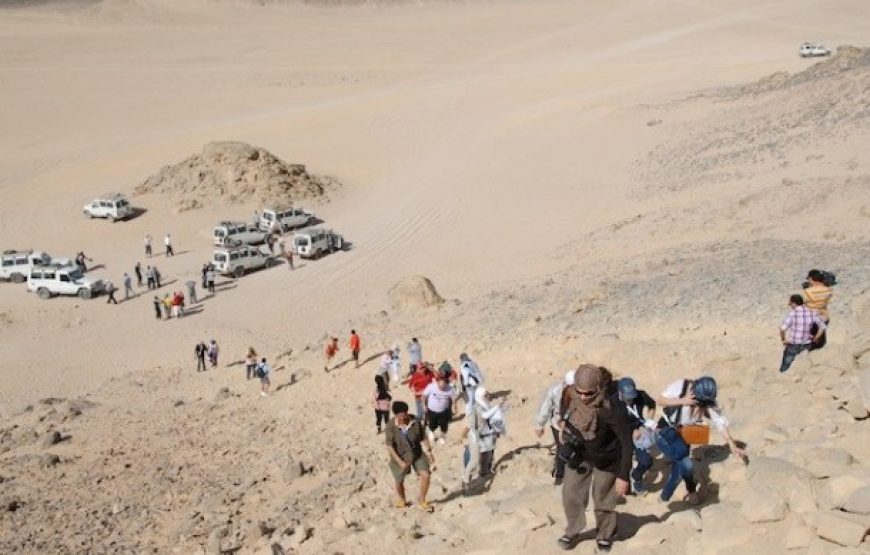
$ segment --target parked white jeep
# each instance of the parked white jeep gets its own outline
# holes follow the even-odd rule
[[[54,258],[44,252],[40,251],[26,250],[28,251],[5,251],[0,257],[0,279],[9,280],[15,283],[23,283],[27,278],[33,269],[48,267],[59,267],[72,264],[69,258]]]
[[[821,57],[830,55],[831,53],[822,43],[812,43],[806,42],[801,44],[799,51],[800,57]]]
[[[89,218],[106,218],[112,222],[129,217],[132,213],[132,209],[126,198],[120,194],[112,194],[99,197],[83,207],[84,214]]]
[[[318,258],[326,253],[331,253],[337,250],[341,250],[344,245],[343,237],[331,230],[320,228],[314,228],[312,229],[295,233],[293,237],[293,248],[295,253],[303,258]]]
[[[267,233],[258,229],[255,225],[242,222],[237,222],[223,221],[214,227],[213,234],[214,245],[223,247],[234,246],[245,244],[256,244],[265,242]]]
[[[282,208],[278,209],[272,207],[263,209],[258,224],[263,231],[272,232],[282,232],[291,229],[303,227],[309,224],[314,219],[314,214],[308,211],[299,208],[291,207]]]
[[[212,261],[216,271],[224,275],[231,275],[237,278],[241,277],[248,271],[265,267],[271,267],[279,263],[267,246],[254,247],[247,245],[215,249]]]
[[[48,299],[55,295],[76,295],[83,299],[90,299],[105,290],[105,283],[100,279],[85,277],[78,267],[72,266],[58,267],[48,267],[35,269],[30,273],[27,283],[28,290],[36,293],[42,299]]]

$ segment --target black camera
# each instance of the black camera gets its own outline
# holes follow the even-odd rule
[[[557,456],[567,467],[579,472],[583,461],[583,453],[585,448],[582,436],[578,430],[566,420],[564,422],[565,428],[562,435],[564,440],[557,452]]]

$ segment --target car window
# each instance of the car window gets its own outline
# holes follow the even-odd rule
[[[59,277],[61,282],[70,282],[70,278],[69,276],[61,273]]]
[[[11,266],[14,264],[14,260],[10,258],[6,259],[2,259],[2,266],[7,267],[7,266]]]
[[[230,255],[230,259],[234,261],[238,260],[239,256],[238,253],[231,253]]]
[[[16,257],[15,262],[16,265],[25,265],[29,262],[26,256],[24,257]]]
[[[55,275],[57,275],[53,272],[46,272],[43,274],[43,278],[46,279],[55,279]]]

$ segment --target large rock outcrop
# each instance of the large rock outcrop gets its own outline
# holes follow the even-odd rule
[[[322,200],[329,191],[339,185],[333,178],[308,174],[304,165],[286,163],[266,150],[242,142],[222,141],[205,144],[201,154],[194,155],[174,165],[166,166],[136,187],[135,194],[142,194],[152,192],[170,194],[175,211],[180,212],[209,205],[254,202],[262,204],[290,204],[300,200],[315,201]]]
[[[398,310],[417,309],[421,309],[439,305],[444,303],[444,299],[440,296],[432,282],[428,278],[418,275],[405,277],[390,289],[388,295],[393,308]]]

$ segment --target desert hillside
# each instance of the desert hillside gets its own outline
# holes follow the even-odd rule
[[[107,0],[81,3],[17,2],[0,9],[0,126],[0,219],[1,248],[36,248],[67,257],[83,250],[92,260],[89,275],[120,282],[136,262],[158,266],[164,278],[160,296],[182,288],[212,256],[212,227],[221,220],[245,220],[269,202],[299,203],[349,242],[340,252],[220,281],[183,319],[155,319],[151,291],[139,286],[117,305],[72,297],[41,300],[20,284],[0,283],[0,550],[4,553],[555,553],[565,524],[559,488],[552,484],[550,442],[533,434],[533,417],[544,390],[584,361],[607,366],[655,395],[676,378],[712,374],[719,380],[721,405],[750,458],[744,466],[718,438],[693,453],[701,486],[699,505],[657,499],[667,468],[660,458],[648,477],[653,493],[621,503],[616,553],[858,554],[870,552],[870,441],[870,235],[870,61],[863,1],[736,1],[517,2],[262,2]],[[508,434],[497,442],[495,478],[469,496],[461,495],[461,422],[453,423],[446,445],[436,445],[430,513],[392,507],[392,481],[370,404],[379,353],[416,335],[434,364],[468,352],[485,370],[488,387],[506,407]],[[810,267],[837,273],[828,345],[779,375],[778,324]],[[84,218],[81,205],[110,190],[129,194],[138,215],[118,223]],[[361,332],[365,364],[323,371],[326,338],[338,336],[343,361],[351,328]],[[268,358],[275,372],[267,398],[244,375],[244,355],[249,345]],[[222,348],[218,368],[195,372],[194,344],[214,338]],[[805,40],[822,40],[836,52],[821,60],[800,59],[796,47]],[[177,255],[164,257],[161,238],[171,232]],[[144,235],[154,237],[155,257],[143,256]],[[583,541],[574,552],[594,553],[594,541]],[[395,398],[414,401],[407,388],[398,386]]]

